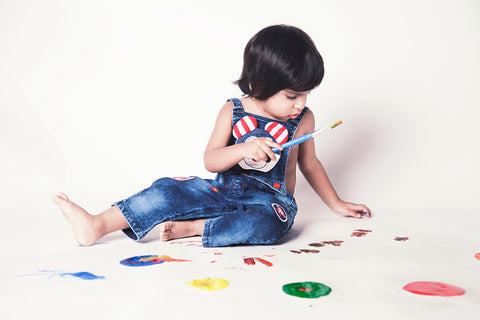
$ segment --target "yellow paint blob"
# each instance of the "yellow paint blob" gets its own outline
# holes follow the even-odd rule
[[[185,283],[188,285],[198,289],[201,289],[209,291],[214,290],[222,289],[226,288],[229,284],[229,282],[223,279],[215,278],[208,278],[206,279],[199,279],[187,282]]]

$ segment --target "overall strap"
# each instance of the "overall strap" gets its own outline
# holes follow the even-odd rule
[[[292,125],[297,126],[305,114],[308,109],[308,107],[304,107],[302,111],[299,116],[298,116],[294,119],[287,120],[289,121],[287,122],[294,124]]]
[[[228,99],[227,101],[231,101],[232,102],[234,106],[234,110],[237,109],[243,110],[243,107],[240,100],[237,98],[230,98],[232,99]]]
[[[305,114],[309,109],[309,108],[305,106],[299,116],[294,119],[291,119],[286,122],[290,125],[288,129],[290,130],[290,135],[291,139],[293,139],[295,135],[298,125],[304,116]]]
[[[238,98],[232,98],[228,100],[226,100],[232,102],[234,106],[232,113],[232,126],[244,116],[245,116],[245,112],[243,108],[243,106],[241,102]]]

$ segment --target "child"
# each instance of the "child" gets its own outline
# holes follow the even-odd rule
[[[215,180],[194,177],[180,178],[162,178],[154,182],[152,186],[124,200],[116,202],[112,207],[97,215],[91,215],[73,202],[64,194],[55,195],[53,199],[72,227],[76,239],[82,246],[90,246],[103,236],[114,231],[121,230],[132,239],[141,240],[155,225],[160,224],[160,237],[162,241],[198,235],[202,236],[203,247],[213,247],[240,244],[272,244],[291,228],[297,209],[293,194],[295,189],[297,164],[310,185],[333,212],[357,218],[371,215],[370,211],[365,205],[346,202],[338,197],[315,153],[314,139],[284,149],[279,145],[286,141],[313,131],[315,123],[313,113],[305,106],[308,93],[320,84],[324,73],[322,58],[309,36],[298,28],[284,25],[274,25],[261,30],[249,41],[245,49],[243,70],[240,78],[236,83],[245,95],[242,99],[231,99],[221,108],[203,158],[206,169],[217,174]],[[280,150],[275,153],[272,148]]]

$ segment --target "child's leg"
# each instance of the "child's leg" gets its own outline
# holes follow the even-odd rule
[[[98,215],[91,215],[85,210],[68,199],[68,198],[63,192],[58,195],[54,195],[53,200],[57,205],[71,226],[75,237],[78,243],[83,246],[88,246],[92,245],[103,236],[114,231],[120,230],[130,227],[119,209],[115,205]]]
[[[205,222],[205,219],[197,219],[199,220],[175,221],[170,221],[164,222],[160,224],[160,240],[165,241],[194,236],[202,236]]]

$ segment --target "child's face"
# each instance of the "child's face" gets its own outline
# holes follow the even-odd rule
[[[262,106],[263,110],[269,114],[271,118],[278,119],[278,120],[287,121],[290,119],[294,119],[299,116],[301,112],[306,105],[307,97],[310,91],[300,92],[294,91],[287,89],[277,92],[276,94],[264,101],[262,101]]]

